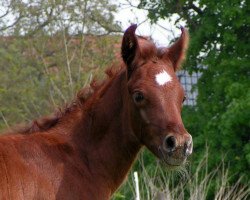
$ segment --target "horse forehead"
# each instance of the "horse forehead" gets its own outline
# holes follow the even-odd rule
[[[173,77],[165,70],[164,69],[160,70],[160,71],[156,73],[154,78],[156,83],[160,86],[162,86],[169,83],[173,81]]]
[[[171,68],[165,65],[161,64],[151,68],[149,71],[149,73],[154,84],[158,86],[161,86],[170,85],[170,84],[175,82],[176,80],[176,75],[172,69],[171,71]]]
[[[179,81],[178,80],[174,71],[172,67],[167,64],[163,63],[157,63],[151,62],[153,63],[148,63],[140,67],[135,74],[133,80],[133,82],[137,82],[141,84],[150,85],[154,87],[152,88],[165,89],[172,87],[171,88],[177,85],[179,85],[175,83]]]

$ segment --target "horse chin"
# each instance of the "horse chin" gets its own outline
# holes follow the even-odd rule
[[[187,160],[179,160],[174,162],[169,160],[164,159],[162,160],[164,165],[169,169],[174,170],[178,169],[184,166],[186,161]]]
[[[174,170],[181,168],[184,166],[186,162],[186,158],[184,157],[179,157],[181,158],[175,156],[175,158],[172,153],[170,154],[166,153],[159,148],[159,151],[157,156],[164,165],[165,166],[169,169],[173,169]]]
[[[163,151],[161,147],[156,148],[155,146],[150,146],[148,149],[154,154],[167,169],[174,170],[181,168],[185,165],[186,159],[185,157],[177,158],[179,157],[173,157],[173,154],[169,155],[165,152]]]

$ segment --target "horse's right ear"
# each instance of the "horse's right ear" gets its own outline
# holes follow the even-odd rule
[[[132,62],[134,61],[136,54],[136,53],[138,49],[138,43],[137,38],[135,34],[135,33],[137,26],[136,24],[133,24],[125,31],[122,42],[121,53],[123,60],[127,66],[128,78],[129,78],[133,70]]]

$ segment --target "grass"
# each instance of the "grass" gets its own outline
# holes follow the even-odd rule
[[[139,182],[140,200],[211,200],[247,200],[250,196],[250,188],[248,185],[241,183],[242,177],[240,177],[235,183],[230,183],[233,177],[229,175],[228,170],[223,162],[223,160],[216,168],[211,171],[208,170],[208,166],[209,158],[207,152],[204,157],[200,162],[194,173],[191,173],[191,164],[189,163],[185,166],[174,171],[168,169],[158,161],[155,161],[150,167],[146,167],[142,155],[140,155],[137,165],[139,166],[137,170],[139,178]],[[136,186],[133,175],[134,171],[133,169],[129,175],[128,179],[120,189],[113,196],[112,200],[119,200],[126,199],[126,200],[139,199],[136,195]]]

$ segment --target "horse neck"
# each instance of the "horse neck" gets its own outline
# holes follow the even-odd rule
[[[96,180],[99,178],[104,180],[105,185],[108,181],[108,186],[111,192],[116,190],[125,178],[135,158],[141,147],[141,146],[138,140],[134,135],[130,125],[129,108],[128,92],[126,87],[127,83],[125,71],[120,73],[110,81],[104,93],[96,99],[99,101],[94,101],[90,108],[87,108],[82,115],[82,120],[79,122],[74,131],[73,140],[80,151],[91,173],[96,176]]]

